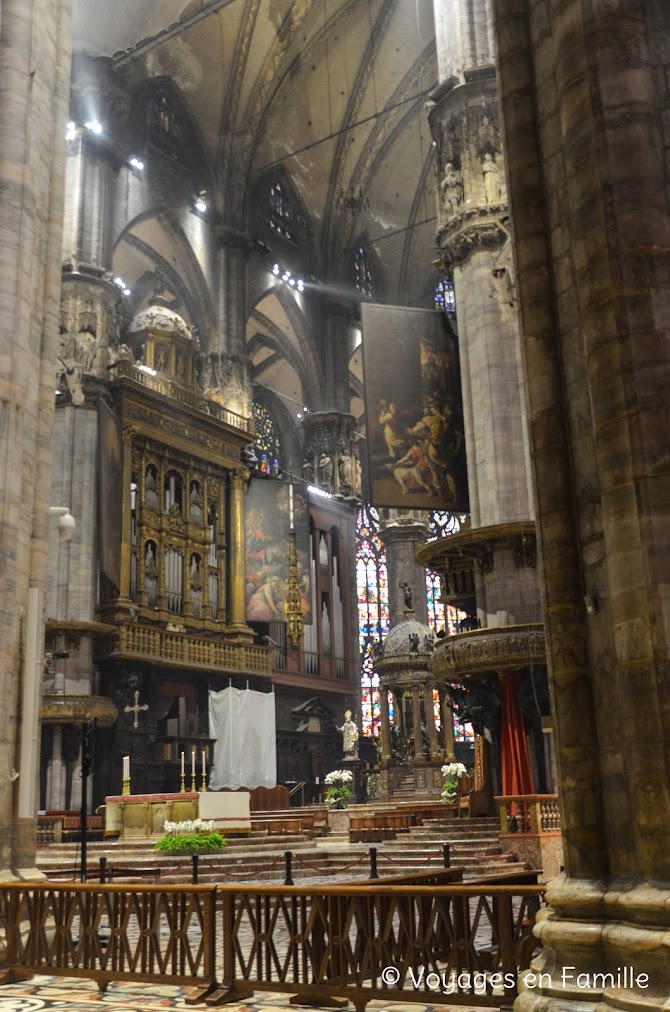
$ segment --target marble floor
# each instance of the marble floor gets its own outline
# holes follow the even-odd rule
[[[176,986],[137,982],[111,984],[105,994],[100,993],[92,980],[58,978],[39,975],[26,982],[0,986],[0,1012],[38,1012],[54,1010],[65,1012],[164,1012],[169,1009],[178,1012],[192,1012],[197,1008],[208,1009],[206,1005],[192,1006],[184,1002],[189,990]],[[289,995],[258,993],[255,997],[238,1004],[221,1006],[235,1012],[287,1012],[296,1007],[289,1004]],[[421,1003],[405,1003],[373,1001],[367,1005],[368,1012],[433,1012],[434,1007]],[[465,1006],[459,1006],[459,1012],[471,1012]]]

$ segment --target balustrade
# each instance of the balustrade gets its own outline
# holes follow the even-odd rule
[[[494,798],[500,809],[501,834],[517,833],[529,835],[560,834],[561,830],[561,825],[558,794],[548,795],[501,796]]]

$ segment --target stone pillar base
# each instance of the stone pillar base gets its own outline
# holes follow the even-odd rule
[[[599,882],[569,879],[563,873],[548,884],[546,897],[550,908],[540,911],[533,933],[542,943],[543,947],[524,979],[524,986],[515,1004],[515,1012],[591,1012],[596,1009],[667,1010],[670,983],[670,886],[619,882],[608,885]]]
[[[539,881],[544,883],[554,878],[560,874],[563,863],[563,854],[562,837],[560,833],[526,834],[500,834],[499,839],[503,851],[514,850],[519,860],[533,868],[542,871]]]

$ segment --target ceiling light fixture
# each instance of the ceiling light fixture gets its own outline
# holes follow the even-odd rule
[[[99,121],[95,120],[91,120],[85,123],[85,128],[91,132],[97,135],[102,134],[102,126]]]
[[[144,168],[144,163],[140,159],[136,157],[132,157],[129,161],[130,166],[134,168],[138,171],[142,171]]]
[[[204,214],[207,210],[208,206],[206,200],[206,191],[202,190],[196,196],[194,200],[194,207],[199,213]]]
[[[66,125],[65,139],[68,141],[76,140],[77,130],[76,125],[74,121],[69,121]]]

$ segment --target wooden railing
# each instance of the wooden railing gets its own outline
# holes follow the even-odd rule
[[[374,886],[266,887],[221,887],[224,949],[223,987],[208,1000],[243,1001],[257,990],[297,994],[297,1003],[315,1004],[334,997],[348,998],[359,1011],[371,1000],[494,1007],[508,1004],[516,996],[518,971],[527,967],[536,942],[531,933],[543,891],[536,886],[401,886],[391,887],[378,883]]]
[[[118,641],[109,645],[109,653],[127,656],[150,657],[160,658],[163,662],[174,665],[185,664],[193,668],[200,667],[213,670],[247,671],[266,675],[270,673],[270,661],[268,648],[252,644],[239,644],[148,626],[132,623],[118,626]]]
[[[103,991],[112,980],[141,980],[212,988],[216,981],[215,918],[216,886],[156,886],[134,885],[131,893],[126,885],[75,885],[20,883],[3,884],[0,888],[0,923],[4,930],[6,945],[0,982],[6,983],[45,971],[58,976],[85,977],[95,980]]]
[[[379,881],[368,885],[310,886],[139,886],[83,885],[4,884],[0,886],[0,922],[7,932],[2,984],[45,971],[54,976],[89,977],[104,991],[110,981],[134,979],[195,986],[188,1003],[207,999],[211,1003],[242,1001],[258,990],[297,994],[299,1003],[320,1004],[333,997],[349,998],[360,1011],[371,1000],[495,1007],[507,1006],[516,995],[518,973],[527,967],[536,944],[531,930],[544,893],[538,885],[389,885]],[[215,910],[222,910],[218,934]]]
[[[501,834],[517,833],[531,835],[555,834],[560,833],[561,829],[560,813],[557,794],[541,795],[506,796],[494,798],[500,809]]]

